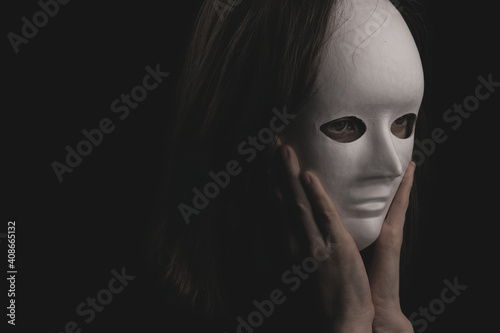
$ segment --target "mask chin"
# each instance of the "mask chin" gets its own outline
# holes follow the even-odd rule
[[[378,216],[374,217],[360,219],[350,219],[348,218],[343,220],[344,225],[349,232],[353,238],[357,246],[359,251],[364,249],[376,241],[376,240],[380,234],[382,225],[384,220],[384,216]]]

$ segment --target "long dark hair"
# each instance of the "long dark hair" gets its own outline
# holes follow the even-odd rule
[[[339,0],[313,0],[233,1],[234,7],[217,8],[214,1],[207,0],[201,5],[178,88],[175,129],[172,136],[162,200],[162,215],[152,233],[152,259],[163,279],[190,308],[201,313],[229,312],[228,307],[243,298],[244,289],[250,295],[266,287],[278,271],[288,263],[279,260],[283,256],[280,223],[272,223],[277,217],[267,197],[269,153],[274,145],[274,141],[250,161],[246,161],[238,152],[238,145],[267,126],[277,109],[282,112],[285,106],[288,113],[295,113],[312,93],[328,36],[335,28],[336,20],[332,20],[332,12],[338,18]],[[210,175],[226,169],[229,161],[235,161],[240,171],[225,184],[200,209],[192,207],[196,189],[202,191],[205,185],[215,180]],[[238,298],[230,293],[238,289]]]

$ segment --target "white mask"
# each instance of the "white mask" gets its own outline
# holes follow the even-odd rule
[[[327,50],[317,82],[317,91],[299,112],[299,116],[286,128],[282,140],[294,148],[299,158],[301,169],[315,173],[335,205],[343,223],[361,250],[376,240],[396,191],[412,156],[414,124],[422,100],[424,83],[421,61],[411,33],[397,9],[387,1],[352,0],[348,3],[353,5],[345,11],[347,19],[328,42]]]

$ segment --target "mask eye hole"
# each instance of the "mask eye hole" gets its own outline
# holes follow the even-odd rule
[[[417,118],[415,114],[406,114],[396,119],[391,125],[391,130],[392,134],[398,138],[403,139],[409,138],[411,135],[413,131],[414,126],[416,119]]]
[[[364,134],[366,130],[366,126],[362,120],[353,116],[349,117],[345,117],[333,120],[320,126],[320,130],[327,136],[333,140],[342,143],[349,143],[354,141],[360,138]]]

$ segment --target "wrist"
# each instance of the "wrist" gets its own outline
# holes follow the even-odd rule
[[[376,314],[373,323],[373,333],[392,333],[390,332],[399,333],[415,333],[412,325],[408,318],[400,311],[396,311],[389,315],[380,316]]]
[[[358,315],[352,316],[346,315],[332,319],[329,323],[327,333],[371,333],[372,331],[373,324],[375,312],[372,310],[363,313],[362,315]]]
[[[326,332],[330,333],[372,333],[372,323],[370,322],[339,322],[332,325],[331,329]]]

